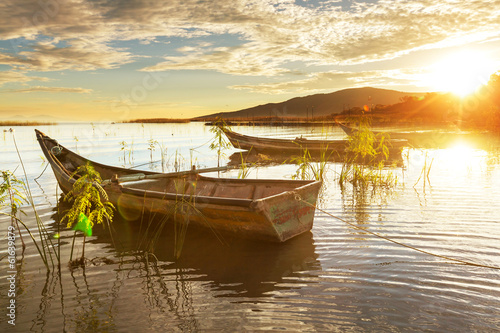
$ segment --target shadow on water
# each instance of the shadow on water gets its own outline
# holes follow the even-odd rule
[[[138,221],[128,221],[118,216],[112,223],[112,234],[100,225],[93,227],[93,237],[87,238],[85,267],[70,267],[68,263],[73,231],[67,229],[61,232],[60,240],[62,257],[61,268],[48,272],[45,276],[38,274],[35,283],[41,287],[39,297],[30,299],[24,308],[34,310],[31,321],[18,326],[24,331],[50,331],[56,327],[63,332],[101,332],[118,331],[124,327],[144,326],[146,331],[177,327],[179,331],[193,332],[207,326],[207,318],[200,318],[197,309],[201,301],[209,305],[218,303],[217,298],[224,298],[222,302],[245,303],[254,298],[271,297],[274,291],[300,289],[300,284],[294,285],[293,279],[286,279],[296,273],[305,274],[309,271],[320,271],[321,266],[316,253],[312,233],[306,233],[281,244],[259,243],[224,235],[215,236],[209,229],[189,227],[180,259],[175,259],[174,229],[171,223],[166,224],[154,249],[147,252],[137,247],[144,239],[153,235],[146,234]],[[57,210],[64,211],[65,205],[60,199],[57,207],[51,207],[53,221],[57,221]],[[48,229],[53,236],[58,232],[57,222],[52,222]],[[81,246],[82,236],[77,236],[76,247]]]
[[[98,244],[103,245],[107,248],[113,248],[117,258],[128,257],[132,254],[140,261],[152,263],[156,261],[158,271],[149,273],[164,275],[166,269],[170,275],[174,271],[182,281],[185,277],[183,272],[189,272],[189,280],[207,281],[212,290],[223,291],[219,296],[242,297],[260,297],[277,288],[276,284],[281,283],[282,279],[297,271],[316,270],[320,268],[311,231],[282,243],[257,242],[241,238],[228,234],[214,233],[211,229],[194,226],[189,226],[180,258],[175,259],[175,233],[172,221],[166,221],[160,217],[146,215],[143,221],[138,220],[128,221],[117,213],[111,225],[112,234],[99,225],[94,227],[94,237],[86,241],[91,244]],[[144,240],[158,236],[146,231],[145,223],[166,223],[152,250],[144,251]],[[62,208],[65,204],[60,200],[59,204]]]

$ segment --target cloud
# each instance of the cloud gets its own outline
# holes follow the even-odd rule
[[[21,72],[15,71],[0,71],[0,86],[7,83],[24,83],[32,81],[38,81],[47,82],[51,80],[48,78],[32,76],[28,76]]]
[[[159,71],[187,69],[196,70],[213,70],[223,73],[236,75],[273,76],[282,74],[290,71],[280,67],[282,60],[270,56],[264,56],[268,50],[257,51],[260,46],[252,44],[243,46],[213,48],[210,52],[206,53],[194,52],[178,57],[166,57],[164,62],[142,69],[144,71]],[[185,47],[182,51],[189,51]]]
[[[400,70],[380,70],[356,72],[334,71],[324,72],[311,74],[308,78],[299,80],[253,85],[238,85],[230,86],[231,89],[243,90],[247,90],[258,93],[274,94],[294,92],[299,93],[313,93],[348,87],[379,86],[396,86],[414,85],[418,80],[418,76],[421,75],[420,71],[412,69],[404,69]]]
[[[91,93],[92,89],[77,88],[59,87],[50,87],[38,86],[34,86],[32,87],[20,89],[11,89],[6,91],[6,92],[15,93],[26,93],[37,92],[58,93]]]
[[[0,38],[14,40],[13,49],[17,56],[10,62],[31,70],[84,70],[115,68],[135,60],[132,51],[110,46],[115,41],[135,40],[151,43],[161,37],[177,37],[192,39],[225,34],[238,37],[240,44],[229,47],[220,45],[201,49],[202,52],[189,52],[187,56],[167,56],[156,65],[149,66],[144,70],[157,71],[177,69],[208,69],[236,75],[274,75],[285,73],[287,63],[298,61],[308,64],[332,65],[361,63],[394,58],[416,50],[441,47],[497,38],[500,34],[500,1],[487,1],[381,0],[373,2],[355,2],[321,1],[315,6],[301,6],[292,1],[222,0],[218,1],[174,0],[167,1],[131,0],[86,1],[82,0],[3,0],[0,5]],[[42,37],[56,40],[62,44],[43,45],[39,43]],[[28,41],[36,41],[31,49]]]

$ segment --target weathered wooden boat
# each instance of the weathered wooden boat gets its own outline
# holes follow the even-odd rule
[[[277,151],[285,153],[291,153],[289,152],[299,153],[305,150],[307,150],[312,153],[330,152],[345,153],[349,145],[349,140],[312,140],[300,137],[293,139],[284,139],[257,137],[240,134],[232,131],[226,128],[223,128],[224,133],[228,138],[232,145],[236,148],[247,150],[264,151]],[[388,140],[388,145],[390,149],[399,151],[407,144],[407,140]],[[377,145],[378,141],[373,144]]]
[[[212,171],[217,168],[205,169],[165,174],[142,170],[140,174],[133,170],[90,162],[105,180],[101,185],[121,216],[139,218],[141,212],[145,211],[175,218],[182,218],[179,207],[183,205],[189,212],[189,223],[208,227],[218,231],[229,232],[245,238],[278,242],[283,242],[312,228],[316,202],[321,183],[317,181],[287,180],[227,179],[202,176],[200,173]],[[35,129],[41,149],[50,164],[61,189],[66,193],[70,191],[78,175],[70,177],[80,166],[90,161],[62,146],[58,142]]]

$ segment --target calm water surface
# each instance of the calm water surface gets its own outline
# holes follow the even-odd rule
[[[358,226],[398,242],[432,253],[482,265],[500,267],[500,155],[497,143],[489,139],[485,144],[472,146],[463,141],[446,149],[406,149],[402,167],[387,168],[398,178],[398,184],[392,188],[369,191],[354,190],[350,185],[341,190],[337,182],[341,164],[330,162],[312,232],[282,244],[260,244],[227,237],[219,241],[210,231],[189,228],[181,259],[173,260],[173,230],[167,229],[151,255],[137,251],[145,232],[135,223],[118,216],[113,223],[113,237],[100,226],[94,227],[94,235],[88,238],[85,253],[89,261],[85,269],[67,267],[73,231],[61,230],[62,271],[47,272],[25,230],[21,232],[28,245],[23,255],[17,238],[16,326],[7,323],[8,292],[7,233],[10,220],[0,216],[1,244],[0,296],[1,300],[0,332],[173,332],[220,331],[387,332],[500,332],[500,269],[466,265],[416,251],[353,227]],[[63,145],[95,161],[146,170],[171,171],[176,168],[187,169],[192,164],[202,167],[217,166],[216,154],[207,147],[212,135],[202,123],[149,125],[127,124],[104,125],[74,124],[38,127]],[[24,163],[37,210],[43,222],[52,234],[57,233],[58,205],[60,194],[53,174],[43,157],[31,127],[16,127],[14,134]],[[343,134],[336,128],[240,127],[234,129],[245,134],[290,138],[298,136],[340,138]],[[0,132],[0,170],[15,170],[20,178],[22,173],[11,133]],[[255,167],[249,177],[290,179],[298,167],[290,164]],[[23,218],[37,236],[34,213],[26,206]],[[432,163],[428,177],[421,176],[423,167]],[[237,171],[221,173],[220,177],[237,177]],[[76,246],[80,255],[82,238],[78,237]],[[162,164],[160,146],[167,150]],[[234,151],[227,151],[224,160]]]

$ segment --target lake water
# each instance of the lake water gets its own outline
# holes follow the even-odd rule
[[[113,234],[96,225],[93,237],[87,237],[85,255],[89,260],[85,268],[70,269],[67,264],[73,235],[71,230],[60,230],[62,269],[47,271],[26,231],[21,231],[28,248],[23,253],[17,236],[16,297],[9,297],[10,271],[7,255],[9,218],[0,215],[1,245],[0,295],[1,299],[0,332],[235,332],[239,331],[364,332],[422,331],[437,332],[500,332],[500,270],[488,266],[500,267],[500,154],[497,142],[490,139],[480,147],[459,142],[446,149],[404,149],[403,167],[388,168],[399,180],[394,187],[366,191],[338,185],[339,163],[330,163],[312,231],[282,244],[254,243],[228,237],[221,240],[205,230],[189,229],[180,260],[174,260],[173,230],[166,230],[150,255],[138,250],[144,235],[138,225],[117,217],[112,224]],[[168,171],[217,165],[216,153],[208,148],[212,133],[201,123],[185,124],[66,124],[36,127],[63,145],[95,161],[144,170]],[[43,157],[32,127],[15,127],[14,135],[23,161],[38,214],[51,235],[56,234],[60,194],[53,174]],[[336,128],[238,127],[236,131],[252,135],[293,138],[297,136],[339,138],[344,135]],[[0,132],[0,170],[13,170],[20,179],[23,175],[11,133]],[[293,163],[252,168],[249,178],[290,178],[298,169]],[[24,206],[23,221],[38,235],[33,210]],[[15,301],[15,327],[8,323],[9,301]],[[220,177],[237,177],[238,170],[220,173]],[[80,256],[82,236],[77,237],[75,250]],[[432,162],[428,176],[421,176],[424,166]],[[479,265],[467,265],[447,258],[452,258]],[[224,164],[235,150],[230,150],[223,159]],[[160,146],[166,150],[162,164]]]

